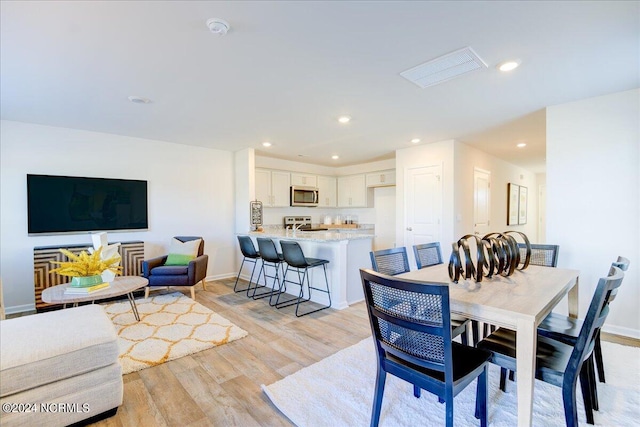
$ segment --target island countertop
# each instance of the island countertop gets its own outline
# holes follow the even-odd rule
[[[262,232],[255,231],[244,233],[243,234],[255,237],[262,237],[278,239],[286,239],[315,242],[332,242],[348,240],[354,240],[371,239],[375,237],[373,233],[351,232],[347,232],[343,231],[339,232],[331,231],[295,231],[295,232],[288,230],[266,230]]]

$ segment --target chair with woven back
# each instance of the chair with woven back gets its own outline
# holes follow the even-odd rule
[[[576,389],[579,378],[580,382],[586,415],[587,423],[594,424],[593,412],[595,402],[592,388],[594,372],[593,365],[593,356],[596,338],[609,312],[608,304],[612,293],[621,285],[624,275],[620,268],[612,264],[608,277],[600,279],[577,337],[573,344],[568,344],[537,334],[537,353],[535,369],[535,377],[540,380],[562,388],[562,395],[565,413],[566,426],[578,426],[576,398]],[[492,352],[491,362],[514,372],[516,370],[516,332],[504,328],[500,328],[478,343],[477,347]]]
[[[413,247],[417,268],[420,269],[443,263],[440,242],[432,242],[423,244],[415,245]]]
[[[393,276],[404,273],[409,272],[410,270],[407,253],[405,247],[394,248],[370,252],[370,256],[373,270],[386,275]],[[460,336],[463,344],[468,346],[468,340],[467,327],[470,321],[463,317],[456,315],[452,315],[451,323],[452,327],[452,338]],[[390,301],[387,303],[391,304],[394,302]],[[441,256],[439,263],[442,263]]]
[[[374,427],[379,424],[387,372],[412,384],[415,398],[419,398],[422,388],[438,396],[440,400],[445,402],[446,426],[453,426],[454,397],[477,378],[476,397],[476,417],[480,419],[481,426],[487,426],[488,361],[491,353],[452,341],[450,311],[449,288],[448,283],[430,283],[406,280],[362,269],[360,271],[370,323],[375,343],[377,362],[377,374],[370,426]],[[397,300],[397,304],[387,305],[389,299]]]

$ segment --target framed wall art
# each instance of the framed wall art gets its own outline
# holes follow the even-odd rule
[[[507,225],[519,225],[519,211],[518,207],[519,199],[519,192],[520,186],[512,183],[508,183],[507,218]]]
[[[522,225],[527,223],[527,214],[528,196],[527,187],[519,186],[518,218],[518,224]]]

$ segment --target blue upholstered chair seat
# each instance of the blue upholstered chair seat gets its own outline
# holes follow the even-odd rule
[[[151,278],[155,275],[188,275],[188,266],[161,266],[151,269]]]

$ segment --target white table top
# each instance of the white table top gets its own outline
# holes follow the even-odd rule
[[[101,300],[127,294],[146,286],[149,282],[146,278],[135,276],[120,276],[115,278],[110,287],[96,291],[86,295],[65,295],[64,292],[69,285],[68,283],[55,286],[43,290],[41,298],[45,303],[63,304]]]
[[[531,265],[525,270],[517,270],[510,276],[495,275],[491,278],[483,278],[483,282],[477,283],[473,279],[460,280],[457,284],[452,282],[448,274],[448,264],[441,264],[397,275],[397,277],[413,280],[442,282],[449,284],[451,311],[479,320],[487,320],[497,325],[514,329],[518,318],[525,318],[539,323],[550,312],[575,284],[579,274],[578,270],[546,267]],[[491,315],[487,317],[487,311],[491,311]]]

